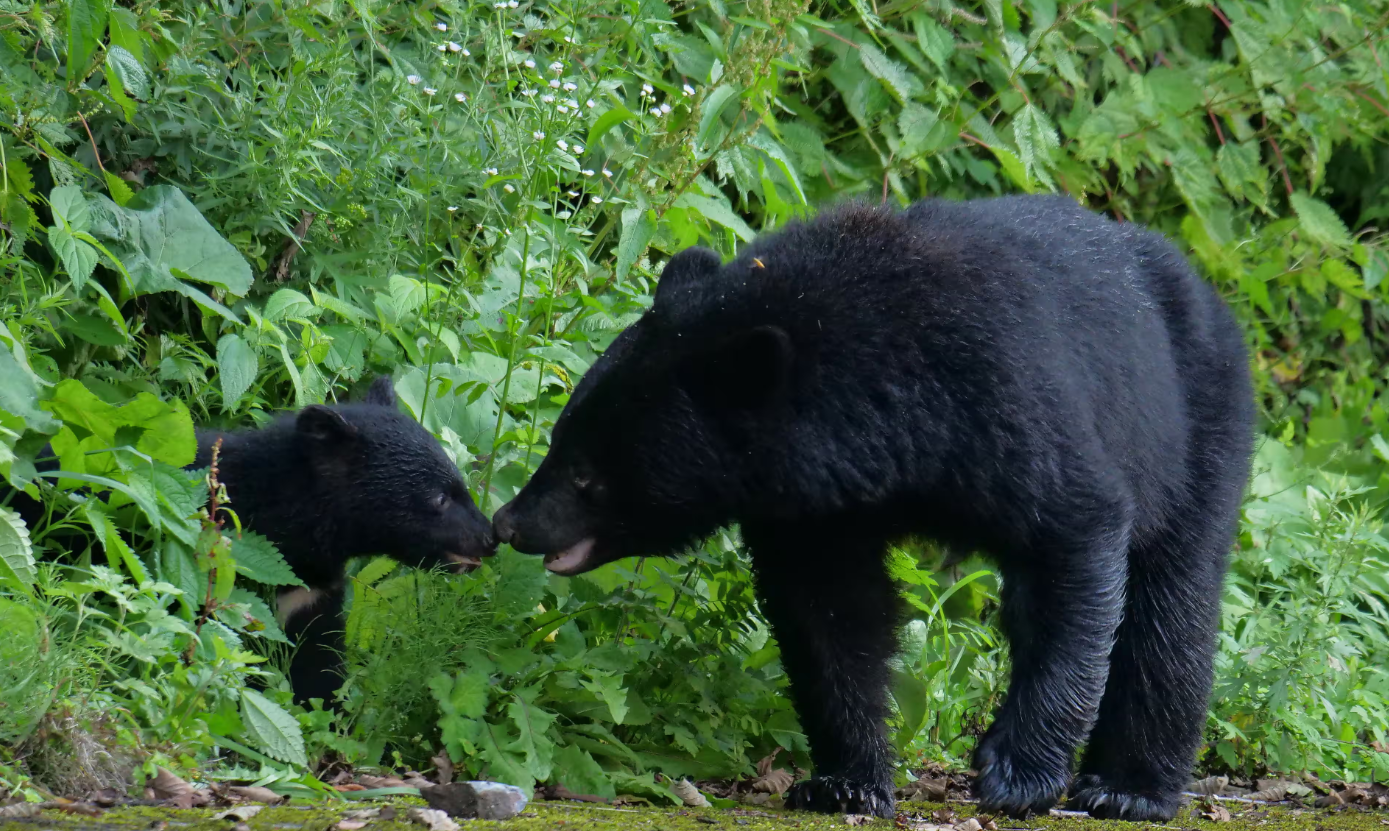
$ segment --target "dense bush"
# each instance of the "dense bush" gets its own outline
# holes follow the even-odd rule
[[[1389,599],[1381,525],[1389,462],[1385,392],[1389,195],[1389,75],[1383,67],[1389,4],[1375,0],[1316,6],[1283,0],[1223,0],[1219,3],[805,2],[798,0],[436,2],[0,0],[0,474],[44,500],[49,514],[32,528],[0,507],[1,618],[36,644],[0,654],[4,700],[36,703],[0,713],[11,781],[106,782],[109,770],[53,768],[58,749],[101,740],[136,760],[309,789],[319,760],[423,765],[441,748],[466,770],[525,785],[562,781],[570,790],[670,798],[655,774],[738,775],[777,746],[805,765],[804,747],[735,536],[722,534],[685,562],[626,561],[574,581],[549,577],[536,560],[506,552],[471,578],[410,574],[379,561],[363,565],[353,580],[346,717],[293,710],[280,670],[286,644],[266,603],[271,587],[294,581],[272,546],[209,518],[205,477],[178,469],[192,460],[192,424],[262,423],[273,410],[346,396],[374,372],[392,372],[406,407],[443,441],[489,514],[534,470],[567,391],[614,335],[644,309],[664,258],[697,241],[731,254],[739,244],[832,198],[893,200],[1061,189],[1120,220],[1150,223],[1180,242],[1238,310],[1253,346],[1267,434],[1230,585],[1206,766],[1244,771],[1307,769],[1353,778],[1388,774],[1389,684]],[[1007,662],[992,627],[996,581],[975,559],[939,566],[938,551],[910,545],[893,562],[918,618],[907,627],[895,691],[906,755],[964,759],[1001,688]],[[36,475],[33,458],[50,441],[63,473]]]

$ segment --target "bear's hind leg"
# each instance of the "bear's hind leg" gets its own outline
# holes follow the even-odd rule
[[[1131,564],[1126,613],[1112,657],[1110,674],[1099,715],[1071,793],[1070,804],[1098,818],[1163,822],[1176,814],[1182,789],[1187,785],[1205,721],[1210,690],[1225,554],[1232,541],[1232,522],[1220,522],[1203,529],[1198,526],[1183,533],[1167,533],[1135,549]]]
[[[343,610],[343,589],[339,587],[323,588],[296,588],[281,592],[277,599],[277,613],[286,636],[295,647],[288,670],[295,702],[307,708],[311,698],[321,698],[325,708],[332,709],[336,703],[335,694],[344,681],[343,653],[345,648]]]
[[[786,807],[829,813],[853,813],[892,817],[895,812],[891,750],[886,736],[888,663],[897,646],[898,596],[884,565],[885,540],[870,541],[831,529],[749,528],[742,528],[752,553],[761,607],[778,642],[800,723],[809,741],[814,770],[812,779],[795,784],[786,796]]]
[[[1108,670],[1110,653],[1123,608],[1130,513],[1121,505],[1109,505],[1099,500],[1077,500],[1071,508],[1052,511],[1067,520],[1069,527],[1044,530],[1030,550],[1002,560],[1002,623],[1010,644],[1012,671],[1007,697],[975,753],[976,791],[982,809],[1018,816],[1047,811],[1065,794],[1075,753],[1096,720]]]

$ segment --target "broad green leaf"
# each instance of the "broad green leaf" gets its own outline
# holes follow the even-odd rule
[[[938,23],[929,15],[920,11],[911,17],[919,48],[925,55],[943,71],[947,71],[949,60],[955,49],[955,39],[950,32]]]
[[[270,586],[304,586],[303,582],[296,576],[281,554],[270,541],[260,534],[244,529],[239,536],[233,535],[231,554],[236,563],[237,572],[259,583]],[[231,509],[236,511],[236,505],[232,504]]]
[[[557,715],[541,708],[516,695],[507,707],[508,716],[518,729],[519,737],[504,749],[524,754],[528,771],[537,781],[546,781],[551,775],[554,750],[554,743],[549,733],[557,719]]]
[[[456,676],[449,694],[449,701],[455,712],[468,718],[479,719],[485,715],[487,707],[491,683],[487,672],[474,669],[466,672],[459,672]]]
[[[724,110],[739,97],[741,90],[728,85],[720,85],[710,92],[701,105],[700,121],[696,137],[696,144],[703,156],[712,152],[723,139],[723,126],[721,117]]]
[[[13,589],[27,590],[37,579],[36,567],[27,526],[18,513],[6,507],[0,507],[0,584],[7,584]]]
[[[98,346],[110,347],[123,345],[128,342],[127,334],[117,329],[107,318],[100,318],[80,312],[76,312],[61,321],[61,331],[71,333],[86,342]]]
[[[94,195],[90,198],[93,214],[91,233],[106,243],[113,256],[121,260],[139,292],[174,291],[186,292],[179,285],[179,277],[216,286],[235,296],[245,296],[252,283],[250,267],[235,247],[220,235],[178,189],[167,185],[155,185],[139,192],[123,207],[103,196]],[[204,305],[215,302],[188,286],[187,290],[194,292]]]
[[[692,209],[707,220],[723,226],[734,232],[736,236],[744,241],[751,241],[755,236],[755,232],[732,209],[724,200],[686,192],[675,201],[675,205]]]
[[[588,752],[574,744],[570,744],[557,749],[554,759],[557,779],[562,785],[573,793],[586,794],[611,798],[617,794],[609,777]]]
[[[928,713],[928,700],[929,692],[924,682],[908,671],[897,669],[893,674],[891,691],[901,717],[901,724],[894,742],[899,749],[906,749],[925,724]]]
[[[241,715],[248,736],[257,747],[272,758],[302,767],[308,765],[301,728],[297,720],[277,704],[256,691],[243,688],[241,692]]]
[[[624,685],[624,675],[589,669],[588,674],[591,680],[582,680],[581,684],[606,704],[615,724],[622,724],[628,712],[627,691]]]
[[[68,18],[67,45],[67,78],[70,85],[83,81],[92,58],[98,48],[105,33],[110,4],[109,0],[71,0],[67,5]]]
[[[118,45],[112,45],[107,49],[106,67],[120,82],[125,91],[136,99],[148,99],[150,95],[150,82],[145,70],[136,57],[126,49]]]
[[[123,7],[117,6],[111,9],[109,28],[110,43],[127,51],[143,68],[144,56],[144,41],[140,31],[139,17],[132,11]]]
[[[1332,247],[1347,248],[1353,243],[1345,225],[1333,209],[1324,202],[1301,191],[1296,191],[1290,195],[1290,201],[1298,217],[1301,229],[1312,239]]]
[[[49,196],[49,203],[56,216],[60,217],[73,233],[89,231],[91,224],[91,212],[87,201],[81,189],[76,184],[53,188]]]
[[[183,594],[179,599],[183,607],[191,611],[200,608],[205,598],[207,583],[206,576],[199,567],[191,549],[170,536],[166,541],[161,553],[159,565],[159,579],[166,581],[181,589]]]
[[[284,288],[275,292],[266,303],[263,313],[265,319],[276,322],[292,318],[304,318],[312,316],[317,310],[315,304],[307,297],[294,289]]]
[[[259,369],[258,356],[238,334],[226,334],[217,343],[217,363],[222,396],[222,405],[224,410],[232,410],[254,381]]]
[[[104,176],[110,196],[117,205],[124,206],[134,197],[134,193],[126,182],[118,176],[106,170]]]
[[[4,340],[0,340],[0,409],[23,420],[30,429],[47,433],[56,431],[60,425],[53,417],[38,406],[39,389],[36,377],[15,356]]]
[[[611,129],[621,123],[633,117],[632,113],[624,107],[619,106],[611,109],[601,115],[590,128],[586,138],[586,144],[597,149],[599,140]]]
[[[90,449],[98,450],[117,446],[117,432],[123,427],[135,427],[143,430],[135,446],[137,450],[174,467],[183,467],[192,463],[196,455],[196,437],[187,407],[178,399],[166,403],[149,393],[141,393],[124,405],[116,407],[101,400],[78,381],[69,379],[59,383],[47,405],[48,409],[68,423],[81,425],[99,444]]]
[[[621,235],[617,250],[615,266],[615,280],[621,281],[625,278],[631,267],[646,249],[656,232],[657,220],[654,211],[641,207],[634,207],[623,210],[621,214]]]
[[[1374,249],[1370,251],[1367,263],[1363,267],[1363,282],[1367,290],[1372,290],[1382,283],[1389,272],[1389,252],[1382,249]]]
[[[76,238],[64,227],[56,225],[49,229],[49,241],[62,262],[65,270],[71,279],[76,290],[81,291],[92,274],[98,261],[97,252],[92,246]]]

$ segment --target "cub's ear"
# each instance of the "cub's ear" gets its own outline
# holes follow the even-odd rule
[[[692,247],[683,250],[673,256],[667,263],[659,279],[653,302],[656,306],[669,301],[674,292],[683,287],[715,274],[722,265],[721,257],[715,252],[707,248],[699,247]]]
[[[772,325],[762,325],[728,336],[709,349],[700,351],[683,359],[677,371],[682,385],[694,400],[710,406],[747,410],[762,408],[784,399],[790,388],[795,357],[795,348],[790,336],[783,328]]]
[[[296,428],[298,432],[315,441],[327,444],[347,442],[356,437],[358,430],[337,411],[324,405],[311,405],[301,410],[296,419]]]
[[[364,399],[365,403],[374,405],[396,407],[396,394],[394,390],[392,378],[388,375],[380,375],[372,382]]]

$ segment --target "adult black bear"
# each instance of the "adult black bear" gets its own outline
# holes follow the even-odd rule
[[[1153,820],[1173,817],[1205,722],[1222,580],[1252,451],[1253,400],[1241,332],[1220,299],[1160,235],[1098,217],[1063,196],[924,202],[900,212],[850,205],[760,239],[727,266],[711,251],[688,249],[668,262],[650,310],[614,342],[579,384],[555,426],[551,450],[523,491],[493,517],[497,537],[523,552],[544,553],[550,571],[573,576],[621,557],[675,553],[724,524],[739,522],[811,749],[816,775],[788,792],[788,806],[890,815],[893,765],[885,735],[887,663],[895,648],[897,593],[883,566],[887,543],[911,532],[992,554],[1002,573],[1003,624],[1012,649],[1009,695],[976,750],[977,790],[983,809],[1018,814],[1047,809],[1071,787],[1071,802],[1099,817]],[[1073,753],[1088,738],[1087,750],[1072,784]]]
[[[289,670],[295,700],[302,704],[319,697],[328,705],[342,682],[343,608],[346,563],[355,556],[385,554],[407,565],[428,568],[443,564],[459,572],[475,567],[496,548],[489,522],[474,504],[457,469],[426,429],[398,410],[391,378],[382,375],[372,383],[362,403],[310,406],[278,418],[265,428],[222,432],[198,430],[195,469],[209,466],[212,446],[220,437],[219,478],[243,526],[273,541],[304,586],[279,590],[276,611],[288,638],[298,645]]]

